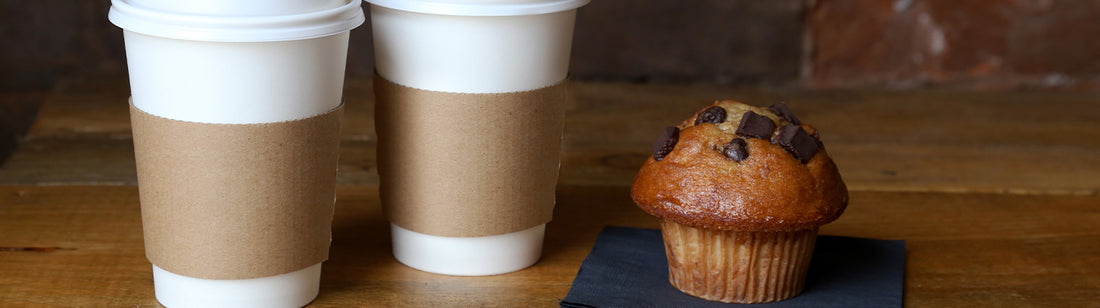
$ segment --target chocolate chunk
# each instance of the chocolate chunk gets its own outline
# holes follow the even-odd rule
[[[661,138],[656,141],[653,145],[653,156],[656,161],[660,161],[673,150],[678,141],[679,134],[680,130],[676,127],[667,127],[664,132]]]
[[[723,147],[722,152],[727,158],[740,162],[747,158],[749,154],[747,148],[747,144],[745,140],[740,138],[734,139]]]
[[[695,120],[694,125],[698,125],[702,123],[711,123],[718,124],[726,121],[727,113],[725,109],[721,107],[717,106],[712,106],[699,113]]]
[[[772,120],[766,117],[751,111],[747,111],[742,115],[741,120],[735,133],[740,136],[748,138],[749,137],[753,137],[767,140],[772,134],[776,126]]]
[[[779,102],[768,107],[768,109],[786,121],[791,124],[797,125],[801,124],[799,120],[787,106],[784,102]]]
[[[816,153],[819,149],[817,141],[803,130],[801,126],[788,124],[780,128],[779,133],[773,138],[772,142],[782,147],[803,163],[807,163]]]

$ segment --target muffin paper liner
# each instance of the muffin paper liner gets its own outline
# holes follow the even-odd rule
[[[812,255],[817,232],[816,228],[807,230],[788,232],[746,232],[715,230],[696,228],[664,220],[662,227],[669,267],[669,279],[673,286],[688,294],[709,300],[732,303],[761,303],[777,301],[793,297],[802,291]]]

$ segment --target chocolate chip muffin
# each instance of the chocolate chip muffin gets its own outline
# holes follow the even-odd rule
[[[720,101],[704,109],[675,127],[669,127],[655,145],[653,156],[645,162],[634,181],[631,192],[634,202],[642,209],[660,219],[669,263],[670,282],[684,293],[714,301],[744,303],[773,302],[793,297],[802,291],[819,226],[839,218],[847,204],[848,194],[837,168],[827,154],[816,129],[802,122],[782,102],[763,109],[732,101]]]

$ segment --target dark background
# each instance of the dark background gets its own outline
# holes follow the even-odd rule
[[[701,83],[748,87],[838,88],[849,89],[884,88],[893,89],[936,88],[985,91],[1097,91],[1100,84],[1100,0],[722,0],[594,0],[578,12],[571,68],[572,78],[579,81],[650,83]],[[38,107],[58,81],[71,76],[126,76],[122,31],[107,21],[108,0],[0,0],[0,162],[14,146],[33,120]],[[369,21],[352,32],[347,74],[349,78],[371,78],[373,67]]]

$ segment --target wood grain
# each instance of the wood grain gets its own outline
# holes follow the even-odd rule
[[[822,234],[907,240],[905,303],[912,306],[964,306],[978,302],[988,305],[1088,306],[1100,301],[1100,237],[1100,213],[1096,209],[1100,196],[911,193],[905,192],[856,192],[844,217],[822,229]],[[514,273],[484,277],[451,277],[417,271],[397,263],[390,255],[388,224],[381,215],[376,188],[370,186],[340,187],[330,259],[324,264],[321,296],[312,305],[318,307],[376,306],[554,306],[567,293],[574,275],[604,225],[657,228],[657,221],[632,205],[626,187],[582,186],[559,186],[555,219],[549,226],[542,260],[533,267]],[[0,278],[0,306],[37,305],[76,306],[136,306],[153,305],[150,265],[144,258],[136,187],[128,186],[20,186],[0,185]]]
[[[787,100],[804,121],[821,128],[828,151],[840,167],[843,176],[852,190],[965,192],[1100,195],[1100,131],[1094,124],[1100,122],[1100,94],[1084,93],[905,91],[802,91],[778,89],[745,89],[695,85],[644,85],[576,82],[566,120],[560,184],[569,185],[622,185],[629,182],[650,152],[650,144],[664,126],[674,125],[717,98],[730,98],[761,105]],[[64,84],[45,104],[26,141],[0,169],[0,183],[23,184],[52,183],[133,185],[135,178],[125,97],[125,82],[76,80]],[[375,143],[371,81],[355,79],[347,81],[345,98],[344,143],[339,184],[344,185],[375,184],[378,178],[372,163]]]
[[[1095,307],[1100,297],[1100,159],[1100,94],[1026,92],[866,91],[750,89],[681,84],[575,83],[567,117],[555,218],[549,225],[543,256],[536,266],[514,273],[484,277],[451,277],[421,272],[401,265],[390,256],[389,228],[379,209],[371,80],[352,79],[346,83],[346,103],[332,249],[323,269],[322,292],[312,307],[413,306],[556,307],[602,228],[608,225],[657,228],[657,221],[632,205],[628,188],[637,169],[650,153],[649,144],[662,127],[676,123],[715,99],[730,98],[763,105],[786,100],[804,121],[821,128],[826,145],[852,191],[850,207],[839,220],[822,228],[822,234],[907,240],[905,305],[918,307],[989,306],[1036,306]],[[144,255],[126,100],[128,90],[124,79],[72,78],[58,85],[45,102],[24,142],[0,168],[0,307],[159,306],[153,296],[150,266]]]

